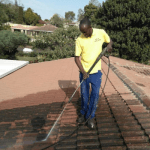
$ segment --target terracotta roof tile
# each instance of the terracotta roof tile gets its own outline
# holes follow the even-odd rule
[[[45,31],[52,31],[52,32],[57,29],[57,27],[50,24],[40,27],[35,28],[34,30]]]
[[[32,30],[35,28],[39,27],[37,26],[32,26],[22,25],[19,25],[11,27],[13,29],[19,29]]]
[[[41,24],[46,24],[46,22],[42,20],[37,21]]]

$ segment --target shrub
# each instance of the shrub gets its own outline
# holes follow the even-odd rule
[[[6,59],[15,59],[15,55],[17,51],[17,49],[19,45],[23,45],[27,43],[28,43],[28,37],[24,34],[18,32],[14,33],[16,32],[12,33],[11,31],[3,30],[1,31],[0,32],[0,53],[1,57],[2,57]]]
[[[28,54],[30,55],[28,56],[33,57],[37,57],[38,54],[36,52],[32,52]]]
[[[48,43],[43,42],[41,39],[35,39],[37,40],[33,42],[33,48],[37,48],[44,49],[48,47]]]
[[[38,53],[34,52],[29,53],[25,53],[22,51],[20,51],[16,53],[16,56],[24,56],[33,57],[37,57]]]
[[[39,48],[44,49],[48,47],[49,47],[50,51],[46,54],[47,56],[46,60],[51,60],[63,58],[66,58],[74,56],[75,46],[75,39],[79,36],[80,32],[78,28],[76,27],[68,27],[67,29],[61,28],[59,28],[52,33],[48,35],[49,34],[42,36],[41,34],[38,38],[37,36],[35,43],[34,41],[33,44],[34,48]]]
[[[49,42],[47,41],[46,40],[46,36],[48,36],[41,33],[37,36],[34,36],[35,40],[36,41],[32,42],[33,49],[36,48],[44,49],[48,47],[49,46]]]
[[[52,50],[55,50],[55,47],[57,46],[61,47],[59,48],[62,49],[62,47],[66,46],[70,46],[70,48],[73,48],[72,50],[74,50],[75,43],[75,39],[79,36],[80,33],[78,28],[76,27],[68,27],[67,29],[61,28],[60,28],[56,30],[55,31],[53,34],[48,36],[46,40],[47,41],[51,42],[50,43],[50,45],[49,45]]]
[[[46,56],[42,54],[38,54],[37,57],[38,62],[41,62],[45,60],[46,58]]]

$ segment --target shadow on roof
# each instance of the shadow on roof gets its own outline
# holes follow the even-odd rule
[[[76,127],[76,123],[79,101],[78,102],[79,96],[79,90],[74,97],[74,98],[66,109],[64,113],[56,126],[53,133],[50,136],[46,142],[40,142],[41,140],[45,138],[53,125],[55,121],[58,117],[66,103],[72,94],[75,90],[76,85],[77,81],[64,81],[60,80],[59,84],[62,89],[43,92],[28,95],[22,98],[18,98],[7,101],[1,103],[0,118],[0,149],[2,148],[6,149],[7,148],[13,148],[24,149],[22,150],[28,149],[37,148],[37,150],[52,144],[64,137],[70,134]],[[70,85],[70,88],[63,88],[67,85]],[[39,141],[37,144],[36,141]],[[68,117],[68,119],[65,118]]]

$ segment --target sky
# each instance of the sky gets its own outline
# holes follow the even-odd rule
[[[41,16],[42,20],[46,19],[50,19],[53,15],[57,13],[58,14],[62,17],[65,18],[65,12],[72,11],[75,13],[75,18],[77,18],[78,12],[79,9],[81,8],[83,10],[85,6],[89,4],[89,0],[17,0],[20,5],[23,6],[24,6],[24,10],[26,10],[30,7],[33,11],[34,12]],[[99,2],[100,3],[101,3],[106,0],[98,0]]]

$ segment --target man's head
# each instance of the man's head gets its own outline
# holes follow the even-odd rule
[[[91,37],[93,31],[92,30],[91,23],[89,19],[87,18],[85,18],[81,20],[79,26],[80,31],[84,34],[85,37]]]

